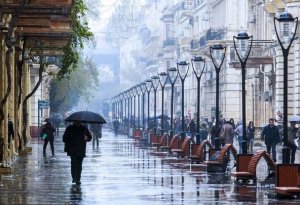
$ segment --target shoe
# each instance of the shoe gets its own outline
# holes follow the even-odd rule
[[[80,185],[82,183],[80,181],[76,181],[76,185]]]

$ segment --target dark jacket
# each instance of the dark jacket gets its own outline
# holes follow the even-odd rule
[[[49,141],[53,141],[54,139],[54,135],[53,133],[55,132],[55,128],[52,126],[50,122],[48,122],[43,126],[42,131],[41,137],[42,136],[44,135],[42,134],[47,134],[47,138]]]
[[[275,126],[273,126],[268,125],[264,127],[261,134],[261,140],[264,140],[266,145],[270,145],[274,143],[276,144],[280,142],[280,138],[279,131],[278,127],[274,125]]]
[[[91,141],[92,137],[89,131],[85,126],[81,125],[78,126],[73,124],[69,126],[68,126],[65,131],[63,137],[63,141],[65,144],[65,150],[64,150],[69,156],[76,155],[80,157],[85,157],[86,151],[86,142],[84,139],[85,134],[87,137],[87,141]]]
[[[13,123],[9,118],[8,123],[8,132],[9,140],[12,139],[13,141],[14,137],[14,127]]]

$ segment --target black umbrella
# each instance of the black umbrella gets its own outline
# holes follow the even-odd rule
[[[100,115],[96,113],[89,111],[79,111],[72,114],[68,117],[64,121],[71,122],[79,121],[83,123],[102,124],[105,124],[106,122],[104,118]]]

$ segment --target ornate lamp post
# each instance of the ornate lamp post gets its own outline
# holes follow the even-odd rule
[[[283,78],[283,129],[283,137],[284,145],[282,149],[282,163],[290,163],[290,150],[288,146],[287,148],[288,132],[288,56],[291,45],[295,38],[298,22],[298,17],[294,18],[291,14],[287,12],[283,12],[279,17],[274,17],[274,25],[277,38],[282,50],[283,55],[284,59]],[[278,33],[276,25],[276,21],[277,21],[280,27],[279,34]]]
[[[205,59],[199,56],[200,57],[194,57],[196,58],[192,59],[192,63],[193,71],[196,77],[197,81],[197,126],[196,143],[199,144],[200,144],[200,84],[201,78],[205,68]]]
[[[146,87],[146,83],[144,82],[140,84],[140,86],[142,94],[142,120],[143,130],[145,130],[145,97]]]
[[[185,125],[184,110],[184,82],[189,70],[189,64],[185,61],[180,61],[177,65],[178,72],[181,82],[181,97],[182,95],[181,104],[181,110],[182,108],[181,115],[182,119],[181,120],[181,139],[182,141],[185,137],[185,129],[184,123]]]
[[[154,92],[154,134],[156,134],[157,127],[156,112],[156,93],[159,83],[159,78],[158,76],[154,76],[150,79],[152,79],[152,84]]]
[[[170,107],[171,115],[171,123],[170,136],[172,139],[174,132],[174,127],[173,129],[174,124],[173,119],[173,109],[174,111],[173,107],[174,91],[174,87],[178,74],[177,69],[173,67],[174,68],[169,68],[168,71],[168,75],[171,85],[171,109]]]
[[[246,83],[246,63],[248,59],[252,47],[253,37],[254,36],[250,36],[250,38],[246,32],[240,32],[237,37],[233,36],[234,47],[238,57],[241,64],[242,76],[242,113],[243,133],[243,140],[241,144],[242,146],[242,154],[246,154],[247,152],[246,128],[246,89],[245,91]],[[237,49],[236,43],[236,39],[238,43],[238,47]]]
[[[140,95],[142,91],[141,84],[137,84],[139,85],[136,85],[136,90],[138,98],[138,111],[137,109],[138,113],[138,129],[140,129]]]
[[[148,118],[147,123],[148,123],[147,125],[149,131],[150,123],[150,93],[152,86],[152,81],[153,80],[149,79],[145,81],[146,85],[146,89],[148,94]]]
[[[168,77],[167,73],[163,72],[162,71],[159,75],[159,81],[161,86],[162,92],[162,105],[161,120],[161,135],[165,134],[164,133],[164,89],[167,81],[167,77]]]
[[[226,47],[224,47],[220,44],[213,45],[215,46],[210,47],[210,54],[213,64],[215,68],[216,76],[216,109],[215,114],[216,114],[215,118],[216,122],[216,125],[215,125],[218,130],[218,132],[217,136],[214,140],[215,144],[215,149],[218,150],[220,149],[220,142],[219,135],[220,131],[219,124],[219,84],[219,78],[220,70],[224,60],[226,51]]]
[[[136,86],[134,86],[134,88],[133,86],[131,90],[133,97],[133,102],[134,100],[133,105],[133,126],[135,129],[136,125],[136,119],[135,121],[136,115],[136,95],[138,91],[137,90]]]

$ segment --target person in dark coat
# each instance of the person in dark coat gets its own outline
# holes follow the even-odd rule
[[[93,135],[92,140],[93,138],[92,144],[93,142],[93,149],[95,146],[95,144],[98,148],[99,146],[99,139],[103,138],[102,137],[102,125],[100,124],[92,124],[90,128]]]
[[[92,137],[88,129],[79,122],[81,121],[77,121],[70,125],[68,126],[65,131],[63,135],[63,141],[65,144],[65,150],[64,150],[71,159],[71,167],[72,183],[76,183],[77,185],[81,185],[80,178],[81,180],[82,164],[83,160],[86,155],[86,142],[92,140]]]
[[[248,144],[248,148],[250,153],[253,153],[254,138],[255,136],[255,127],[253,122],[251,121],[250,121],[247,127],[247,132],[246,130]]]
[[[196,131],[196,124],[193,118],[189,124],[189,125],[188,129],[191,134],[191,137],[194,138]]]
[[[54,135],[55,129],[52,125],[50,121],[47,121],[45,125],[43,126],[41,136],[44,140],[43,151],[43,155],[45,158],[46,154],[46,150],[48,142],[50,142],[50,144],[52,155],[52,156],[56,155],[54,153]],[[43,137],[44,136],[46,137]]]
[[[266,142],[265,143],[267,148],[267,153],[268,151],[269,155],[272,149],[272,158],[275,163],[277,161],[276,154],[276,145],[281,141],[280,138],[279,131],[278,127],[274,125],[274,120],[275,119],[271,118],[269,120],[269,125],[265,126],[262,131],[261,134],[261,140]]]

